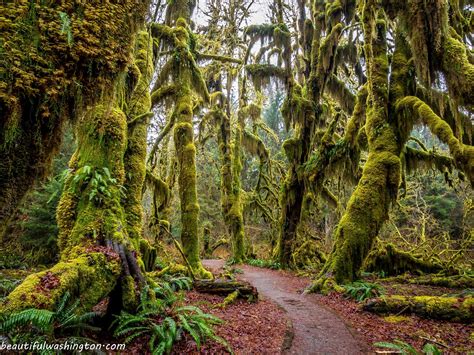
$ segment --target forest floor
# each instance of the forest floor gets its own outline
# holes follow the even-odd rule
[[[338,293],[332,293],[328,295],[312,294],[303,294],[304,289],[310,284],[311,280],[289,271],[273,270],[245,265],[234,265],[232,268],[237,279],[248,281],[258,289],[260,301],[252,303],[239,299],[225,307],[221,307],[224,297],[189,291],[184,293],[183,303],[200,307],[204,311],[213,314],[224,321],[216,327],[217,335],[225,339],[235,354],[344,354],[377,353],[383,350],[372,345],[376,342],[392,342],[398,339],[420,349],[428,342],[436,344],[445,354],[474,354],[473,325],[425,319],[412,315],[395,315],[384,317],[361,310],[361,304]],[[448,288],[402,284],[380,280],[371,280],[382,284],[387,294],[424,295],[438,295],[455,293],[460,291]],[[225,346],[214,342],[207,343],[198,350],[193,340],[186,336],[173,349],[174,354],[194,354],[201,353],[216,354],[227,353]],[[5,280],[16,284],[28,274],[31,270],[1,270],[0,274]],[[138,339],[135,343],[127,346],[127,353],[149,354],[148,339]],[[223,272],[224,260],[205,260],[204,265],[216,275]]]
[[[230,323],[245,333],[251,332],[253,340],[243,347],[240,340],[241,334],[224,331],[223,337],[229,341],[235,353],[241,354],[257,353],[274,354],[278,353],[303,354],[350,354],[383,352],[373,344],[377,342],[392,342],[397,339],[408,343],[420,350],[426,342],[435,343],[446,354],[465,354],[474,352],[474,342],[471,337],[474,330],[472,325],[426,319],[412,315],[383,317],[361,310],[360,304],[337,293],[326,295],[302,293],[310,282],[310,278],[298,276],[289,271],[273,270],[243,265],[234,266],[243,272],[236,275],[238,279],[248,281],[257,288],[261,299],[257,304],[248,304],[243,312],[250,312],[255,319],[255,323],[246,323],[239,314],[239,310],[246,301],[241,301],[217,312],[209,309],[211,313],[215,314],[225,321],[224,330]],[[456,291],[446,288],[398,284],[393,282],[383,284],[387,294],[397,293],[414,295],[421,294],[435,295],[452,293]],[[205,260],[203,264],[217,275],[225,264],[223,260]],[[206,295],[192,293],[191,299],[196,303]],[[292,325],[288,328],[282,327],[282,318],[288,319]],[[261,334],[261,322],[267,323],[268,333]],[[283,315],[272,308],[272,302],[285,311]],[[258,305],[263,302],[265,311],[259,314]],[[279,343],[279,351],[273,351]],[[236,339],[238,347],[233,346]],[[218,349],[211,347],[210,352]],[[277,330],[283,332],[277,336]],[[254,348],[252,344],[259,344]]]

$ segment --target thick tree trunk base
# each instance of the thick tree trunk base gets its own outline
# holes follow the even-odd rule
[[[380,314],[389,313],[400,314],[412,313],[426,318],[468,323],[474,321],[474,297],[468,297],[464,298],[450,297],[428,296],[418,296],[410,297],[406,296],[392,295],[369,300],[366,303],[363,307],[364,310],[371,312]]]

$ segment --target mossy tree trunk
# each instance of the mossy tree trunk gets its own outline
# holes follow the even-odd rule
[[[401,149],[398,142],[397,131],[395,124],[389,121],[388,84],[388,65],[386,37],[386,23],[383,10],[379,9],[374,0],[365,0],[362,17],[364,26],[365,51],[368,67],[368,96],[366,118],[366,130],[369,154],[363,170],[362,176],[348,203],[346,211],[340,221],[335,234],[335,244],[332,252],[321,274],[322,278],[313,287],[317,289],[324,289],[327,281],[333,279],[338,283],[350,282],[357,278],[360,269],[383,223],[388,217],[388,213],[391,202],[396,198],[400,180],[401,167],[400,158]]]
[[[200,277],[206,278],[212,276],[202,266],[199,256],[200,247],[199,242],[198,219],[199,221],[199,206],[197,196],[196,159],[196,148],[194,142],[192,94],[191,87],[191,74],[189,69],[182,68],[180,77],[176,79],[181,83],[176,99],[175,108],[177,117],[176,120],[177,123],[174,129],[174,139],[176,152],[178,163],[178,180],[181,210],[181,239],[184,253],[195,274]]]
[[[151,98],[161,96],[164,91],[174,100],[174,107],[167,130],[174,126],[173,134],[178,167],[178,181],[181,211],[181,240],[184,254],[195,276],[202,278],[212,278],[212,274],[203,267],[199,257],[200,249],[198,229],[199,217],[199,206],[197,197],[196,160],[196,147],[194,143],[194,134],[193,119],[196,100],[199,96],[205,104],[209,102],[209,94],[201,72],[196,62],[195,53],[196,38],[189,26],[192,12],[195,4],[187,0],[182,0],[169,3],[166,15],[166,25],[153,24],[151,33],[173,52],[168,61],[164,66],[155,85],[155,90]]]
[[[60,146],[63,126],[66,121],[80,116],[87,105],[94,105],[98,100],[101,91],[110,89],[119,74],[124,70],[129,58],[131,40],[137,25],[142,22],[149,1],[124,1],[119,4],[109,3],[96,4],[86,3],[79,5],[72,1],[53,2],[47,5],[32,1],[18,2],[1,2],[0,7],[2,18],[0,40],[2,47],[0,54],[0,173],[0,236],[4,233],[10,218],[26,193],[35,182],[48,174],[51,161]]]
[[[245,257],[244,242],[245,237],[243,215],[243,208],[241,198],[241,181],[240,179],[242,167],[241,158],[242,133],[241,132],[242,128],[240,124],[235,127],[234,140],[231,144],[232,133],[230,116],[230,107],[226,97],[222,92],[221,81],[219,80],[218,85],[219,95],[219,102],[216,102],[214,107],[210,113],[213,115],[218,127],[218,131],[217,136],[221,161],[221,201],[222,211],[225,223],[232,237],[232,244],[233,258],[235,262],[239,263],[243,261]],[[228,86],[232,85],[232,80],[228,79]],[[226,90],[230,94],[230,87]]]
[[[59,241],[61,252],[61,262],[46,271],[31,275],[6,298],[2,311],[11,311],[31,307],[51,308],[66,291],[81,299],[84,309],[89,309],[110,293],[109,311],[115,312],[124,308],[132,311],[136,306],[139,293],[146,282],[143,274],[144,268],[139,252],[141,241],[141,189],[144,177],[147,115],[150,109],[150,98],[147,92],[152,73],[151,40],[147,32],[139,32],[136,36],[135,60],[129,67],[126,78],[116,82],[115,89],[103,95],[99,104],[88,108],[76,124],[77,149],[70,161],[70,170],[65,182],[64,191],[58,206],[57,217],[60,232]]]

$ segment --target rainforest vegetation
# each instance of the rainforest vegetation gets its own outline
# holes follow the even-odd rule
[[[124,344],[123,353],[356,353],[387,349],[403,353],[467,353],[474,350],[474,193],[474,5],[469,0],[205,0],[64,1],[0,0],[0,334],[2,350],[30,343],[91,345]],[[31,353],[59,353],[59,349],[21,349]],[[323,312],[336,328],[325,327]]]

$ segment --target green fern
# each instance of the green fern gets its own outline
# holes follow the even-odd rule
[[[413,355],[418,355],[419,353],[413,346],[405,342],[401,341],[397,339],[393,343],[387,342],[380,342],[374,343],[375,346],[380,347],[396,350],[402,354]],[[434,344],[427,343],[423,348],[423,354],[430,355],[442,355],[442,353]]]
[[[165,282],[155,289],[157,300],[150,296],[149,289],[145,289],[142,293],[137,315],[123,312],[114,321],[115,330],[113,334],[117,337],[124,338],[124,342],[128,344],[140,337],[149,336],[149,347],[152,354],[169,354],[174,344],[186,334],[191,336],[199,349],[204,342],[212,340],[222,344],[230,350],[225,340],[215,334],[213,326],[222,322],[219,318],[203,312],[200,308],[193,306],[176,307],[178,297],[173,289],[179,287],[189,287],[190,281],[174,277],[173,281],[175,286]]]
[[[7,338],[9,343],[35,342],[58,342],[58,340],[80,343],[88,342],[92,344],[92,340],[82,336],[83,330],[96,331],[101,330],[91,325],[91,321],[98,315],[94,312],[78,313],[79,300],[69,305],[70,294],[66,293],[61,299],[53,311],[42,309],[28,309],[18,312],[13,313],[0,320],[0,336]]]
[[[373,283],[362,281],[356,281],[346,285],[344,285],[345,290],[345,295],[356,300],[357,302],[361,302],[366,299],[375,297],[379,296],[383,294],[384,290],[380,285]]]
[[[247,262],[248,265],[264,268],[267,268],[276,270],[281,269],[281,264],[278,262],[270,260],[255,259],[251,259],[247,260]]]

